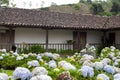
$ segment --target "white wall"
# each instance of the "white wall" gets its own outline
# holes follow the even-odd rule
[[[101,43],[101,37],[103,36],[103,32],[99,31],[87,31],[87,43]]]
[[[66,43],[66,40],[73,40],[73,32],[69,30],[50,30],[49,33],[49,43]]]
[[[46,39],[46,34],[45,30],[44,30],[37,28],[16,28],[15,31],[15,43],[20,43],[24,42],[29,43],[45,43]],[[65,40],[69,40],[73,39],[73,36],[72,31],[66,30],[49,30],[48,33],[49,39],[49,43],[64,43],[67,41]]]
[[[23,43],[21,42],[30,43],[45,43],[45,31],[37,28],[36,29],[32,28],[16,28],[15,31],[15,43]]]

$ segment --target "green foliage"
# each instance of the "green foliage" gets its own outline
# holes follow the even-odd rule
[[[9,0],[0,0],[0,7],[4,5],[8,6],[9,4]]]
[[[114,2],[113,0],[113,4],[111,9],[110,12],[112,12],[114,16],[115,15],[118,14],[120,11],[120,1],[115,0]]]
[[[55,53],[57,53],[57,50],[55,49],[48,49],[48,52]]]
[[[1,66],[1,68],[4,68],[4,69],[11,69],[12,70],[15,69],[17,66],[20,66],[23,63],[16,60],[16,57],[8,57],[8,56],[6,56],[4,57],[4,60],[2,60],[0,61],[0,66]],[[24,63],[24,62],[23,62]]]
[[[23,49],[21,53],[28,54],[30,52],[27,48],[23,48]]]
[[[43,8],[41,8],[41,10],[48,11],[50,9],[47,7]]]
[[[112,13],[108,12],[100,12],[102,13],[98,13],[98,15],[103,16],[112,16]]]
[[[93,14],[97,14],[103,12],[104,12],[104,10],[101,4],[99,4],[93,3],[91,8],[93,12]]]
[[[38,45],[34,45],[34,46],[29,47],[29,51],[33,53],[41,53],[45,52],[45,49]]]
[[[78,10],[80,9],[80,4],[78,3],[79,4],[75,4],[74,7],[77,11]]]
[[[8,70],[0,69],[0,73],[5,73],[9,75],[7,76],[11,76],[13,74],[13,70]]]
[[[67,40],[67,44],[74,44],[76,42],[73,40]]]
[[[25,63],[26,65],[28,61],[35,60],[37,58],[35,57],[31,56],[33,57],[30,56],[29,58],[20,60],[16,60],[16,57],[10,56],[6,56],[5,55],[4,60],[0,60],[0,67],[4,69],[7,69],[12,70],[16,68],[17,67],[22,66],[26,67]]]
[[[33,45],[35,46],[30,46],[29,48],[25,48],[21,49],[23,48],[18,48],[18,53],[22,53],[27,54],[31,52],[34,53],[42,53],[46,51],[45,49],[38,45]]]
[[[51,58],[47,56],[42,56],[42,59],[47,62],[51,60]]]

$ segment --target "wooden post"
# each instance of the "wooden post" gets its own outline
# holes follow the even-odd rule
[[[106,43],[107,36],[106,35],[106,31],[103,31],[103,45],[104,47],[107,46],[107,41]]]
[[[48,29],[46,29],[46,51],[48,51]]]
[[[9,34],[10,42],[9,40],[10,47],[10,51],[11,49],[13,44],[12,35],[12,28],[9,28]]]

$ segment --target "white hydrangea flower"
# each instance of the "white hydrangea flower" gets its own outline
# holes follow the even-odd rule
[[[3,60],[3,56],[0,56],[0,60]]]
[[[120,68],[116,67],[113,67],[116,73],[120,73]]]
[[[93,67],[93,63],[90,61],[85,61],[84,63],[83,61],[83,66],[88,66]]]
[[[56,60],[61,56],[58,54],[53,54],[53,56],[52,56],[54,60]]]
[[[6,49],[2,49],[1,52],[6,53],[8,51]]]
[[[115,57],[113,57],[112,60],[114,61],[118,58]]]
[[[40,65],[38,61],[36,60],[31,60],[33,61],[28,61],[27,65],[30,67],[39,67]]]
[[[83,58],[87,58],[89,60],[93,60],[95,58],[93,56],[86,54],[85,55],[84,53]]]
[[[79,52],[87,52],[87,50],[85,49],[83,49]]]
[[[95,52],[96,50],[95,46],[90,46],[90,48],[88,48],[91,52]]]
[[[0,80],[9,80],[9,79],[8,75],[4,73],[0,73]]]
[[[118,66],[118,62],[116,60],[113,64],[114,66]]]
[[[38,60],[42,59],[42,56],[38,55],[37,58]]]
[[[98,73],[97,78],[96,80],[109,80],[109,77],[105,74],[99,74]]]
[[[114,80],[120,80],[120,73],[118,73],[114,75]]]
[[[52,68],[56,68],[57,66],[56,62],[53,60],[52,60],[48,62],[48,66]]]
[[[113,52],[111,52],[107,55],[111,58],[113,58],[115,55],[115,53]]]
[[[29,56],[33,56],[33,54],[32,53],[28,53]]]
[[[13,73],[13,80],[15,79],[16,80],[16,79],[27,80],[25,79],[30,80],[31,76],[31,75],[30,71],[26,68],[22,67],[17,67]]]
[[[110,46],[111,51],[114,51],[116,48],[114,46]]]
[[[6,53],[5,56],[10,56],[10,54],[8,53]]]
[[[99,70],[103,69],[104,66],[102,62],[95,62],[94,65],[95,69]]]
[[[65,61],[60,61],[59,63],[58,61],[58,66],[62,67],[63,68],[66,70],[76,70],[75,66],[72,65],[72,64]]]
[[[18,56],[20,55],[16,52],[14,52],[13,54],[14,56]]]
[[[52,78],[50,76],[46,75],[38,75],[40,76],[35,76],[30,79],[31,80],[52,80]]]
[[[48,71],[43,67],[37,67],[35,68],[34,68],[32,72],[32,76],[43,75],[47,75],[48,73]]]
[[[4,80],[2,76],[0,76],[0,80]]]
[[[120,62],[120,59],[117,59],[114,61],[119,62]]]
[[[44,55],[51,58],[53,57],[53,54],[49,52],[45,52]]]
[[[17,56],[16,60],[21,60],[25,58],[21,56]]]
[[[5,54],[1,54],[1,56],[5,56]]]
[[[100,61],[105,65],[103,66],[110,64],[111,60],[109,58],[105,58],[102,60]]]
[[[30,57],[26,54],[22,57],[26,58]]]
[[[28,53],[28,56],[37,56],[37,54],[35,53]]]

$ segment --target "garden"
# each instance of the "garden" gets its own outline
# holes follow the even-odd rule
[[[82,50],[78,52],[74,52],[74,54],[73,55],[61,56],[62,53],[55,53],[55,51],[48,52],[44,52],[42,49],[43,52],[39,52],[37,53],[33,51],[39,50],[39,49],[34,48],[30,50],[33,50],[29,52],[26,50],[25,50],[26,52],[18,51],[20,52],[6,51],[6,49],[1,49],[0,52],[0,80],[120,80],[120,50],[115,48],[114,46],[106,47],[104,48],[98,53],[96,48],[93,46],[89,46],[91,47]],[[94,55],[92,55],[88,53],[92,53]]]

